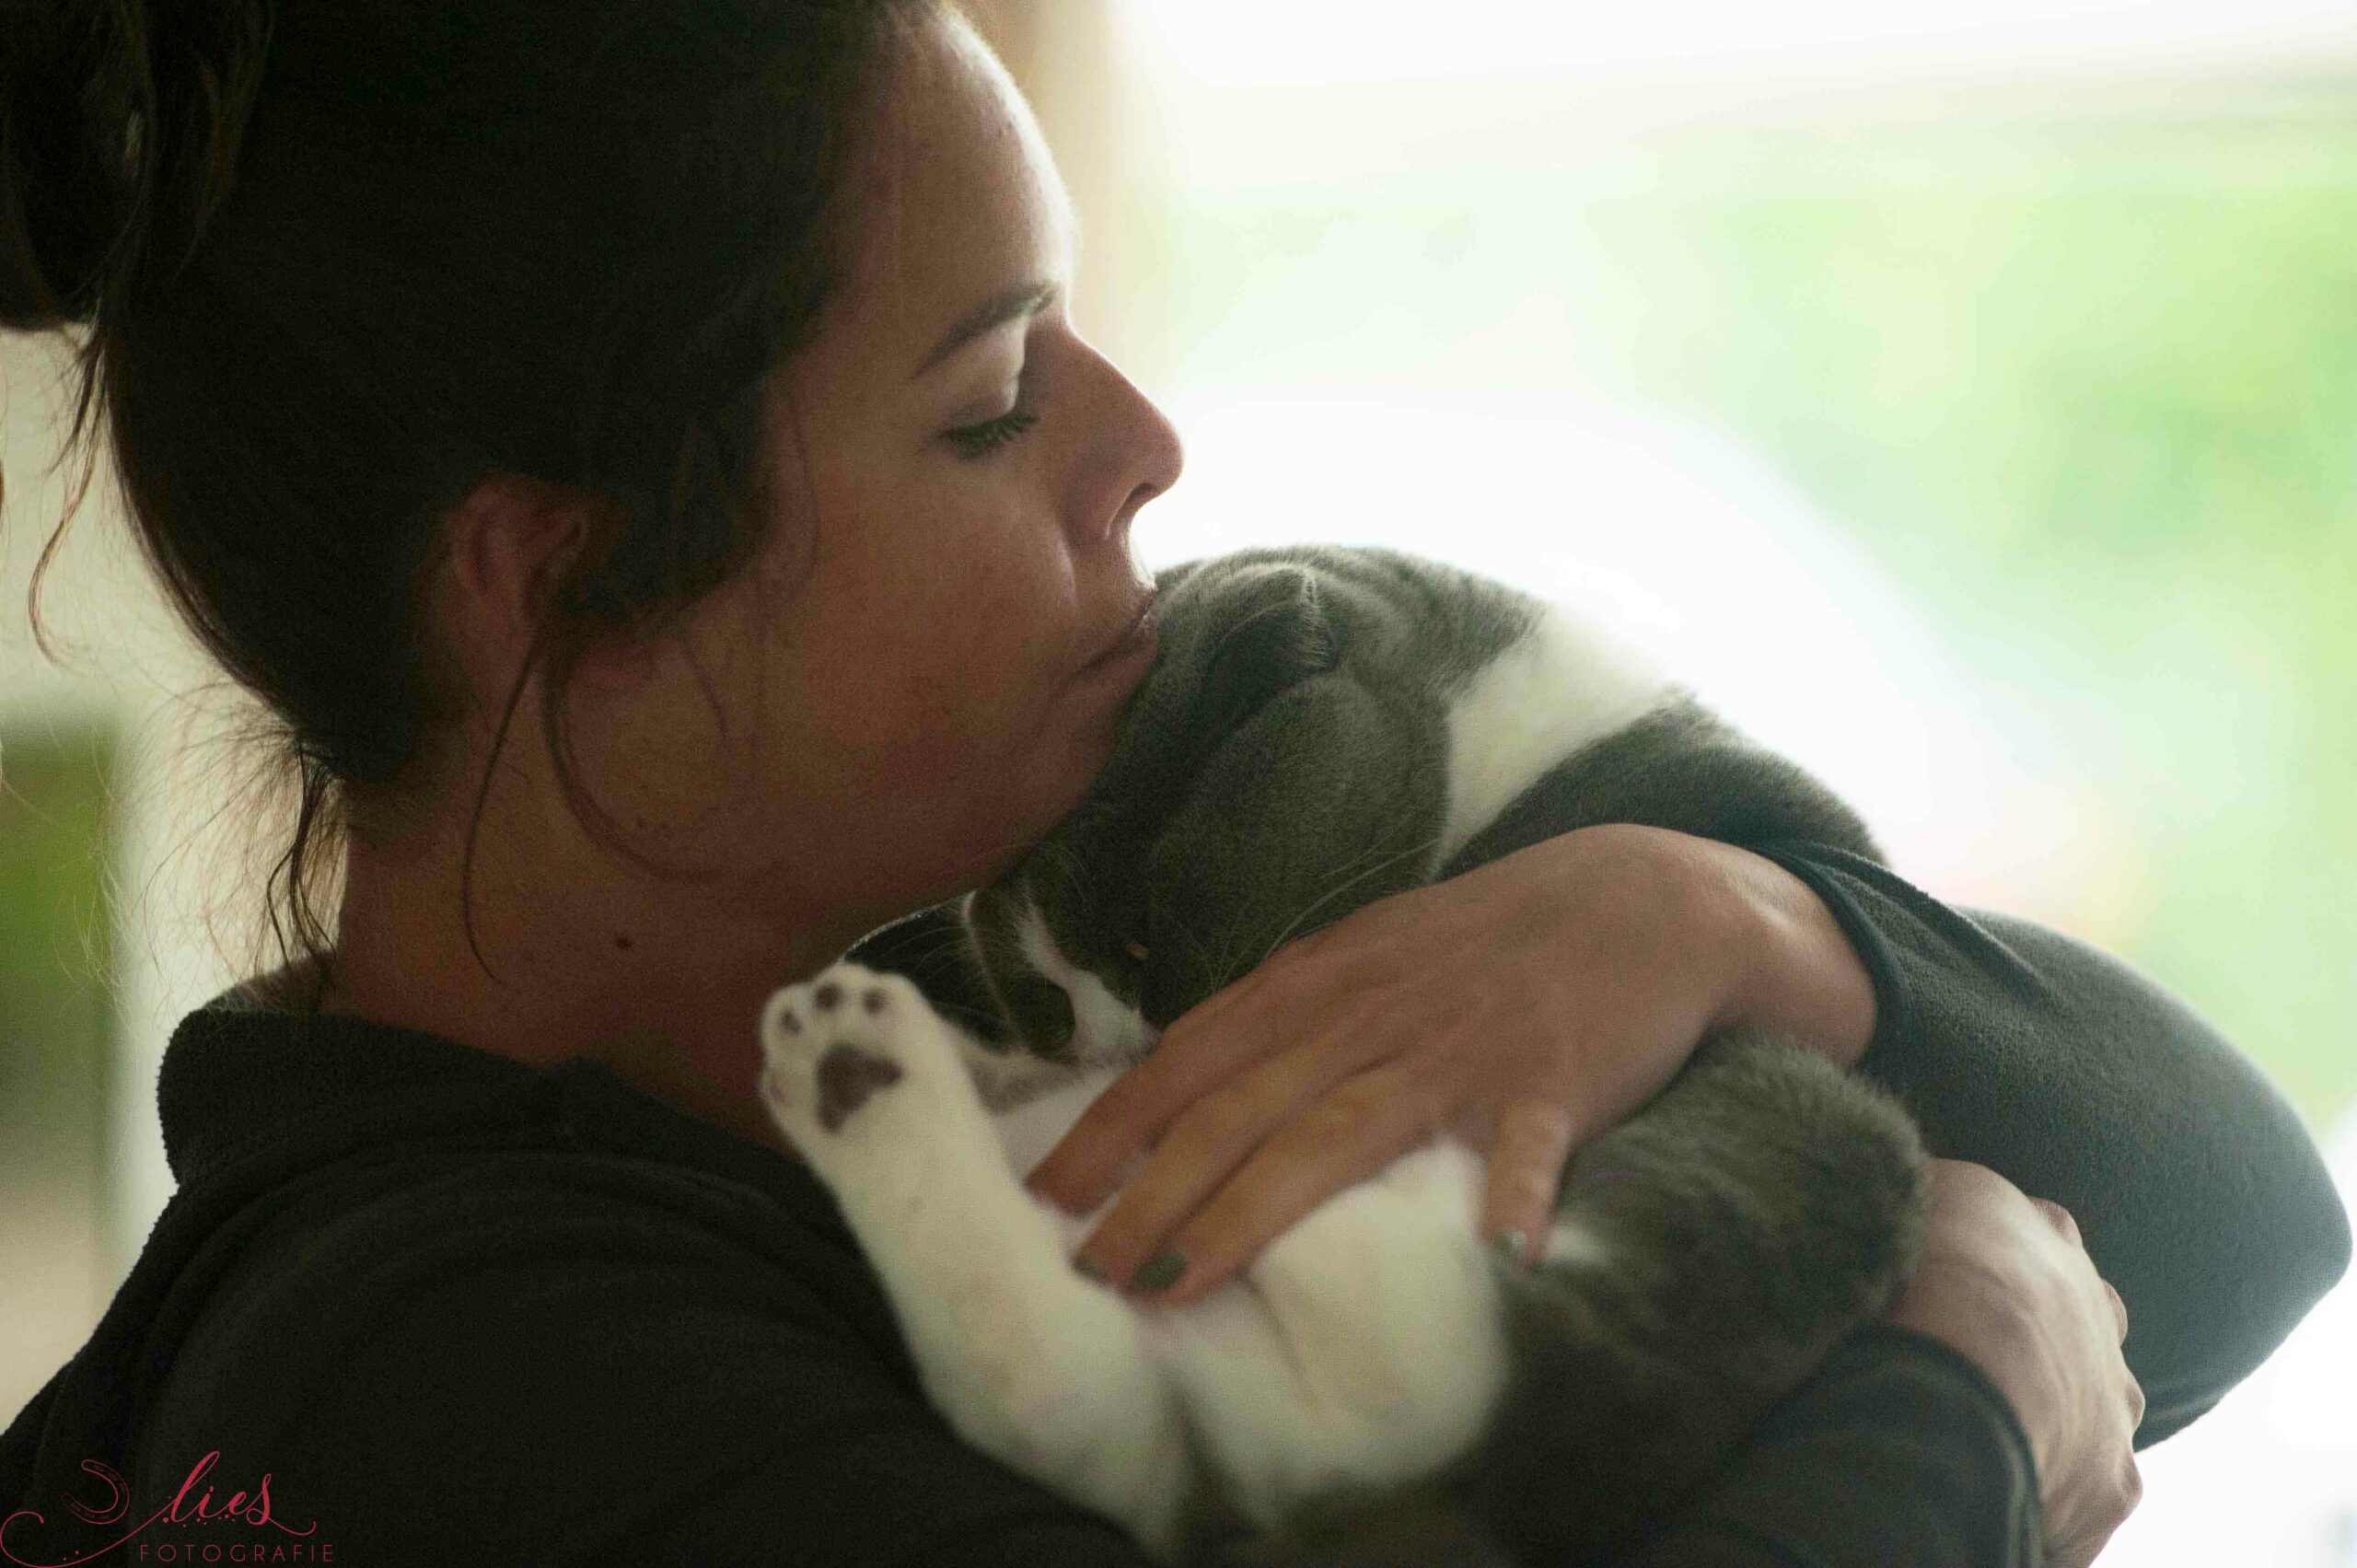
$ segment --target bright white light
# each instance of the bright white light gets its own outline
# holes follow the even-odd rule
[[[1551,70],[1914,66],[2036,62],[2141,64],[2174,60],[2294,56],[2357,48],[2357,17],[2345,0],[1657,0],[1643,6],[1585,4],[1573,0],[1463,0],[1443,8],[1424,0],[1128,0],[1178,69],[1205,83],[1342,81]]]

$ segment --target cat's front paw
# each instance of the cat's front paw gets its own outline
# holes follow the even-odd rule
[[[859,1123],[878,1121],[885,1102],[930,1087],[945,1074],[961,1075],[954,1047],[923,994],[903,976],[876,972],[853,963],[837,963],[809,981],[782,987],[764,1007],[761,1028],[764,1061],[759,1088],[773,1117],[800,1152],[823,1171],[830,1167],[834,1148]]]

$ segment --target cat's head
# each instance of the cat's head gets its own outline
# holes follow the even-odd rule
[[[1013,1028],[1001,1054],[1026,1071],[1126,1066],[1145,1056],[1168,1022],[1248,971],[1276,947],[1426,877],[1446,789],[1445,718],[1417,617],[1430,610],[1403,586],[1403,559],[1382,552],[1300,547],[1247,552],[1167,569],[1158,578],[1163,626],[1155,662],[1129,702],[1113,754],[1086,799],[1003,877],[968,897],[965,919],[991,985]]]

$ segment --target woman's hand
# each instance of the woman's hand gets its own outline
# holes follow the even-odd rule
[[[1670,1080],[1707,1031],[1743,1021],[1780,1028],[1847,1063],[1863,1052],[1875,1016],[1871,985],[1838,926],[1809,889],[1771,862],[1713,841],[1632,825],[1602,825],[1559,836],[1435,885],[1381,900],[1287,947],[1169,1026],[1149,1058],[1111,1085],[1027,1179],[1033,1191],[1075,1214],[1098,1205],[1142,1147],[1153,1146],[1144,1168],[1079,1250],[1077,1267],[1177,1306],[1220,1285],[1302,1215],[1439,1131],[1453,1132],[1489,1160],[1482,1229],[1528,1260],[1543,1237],[1569,1153],[1643,1105]]]
[[[2097,1273],[2069,1213],[2050,1202],[2027,1197],[2003,1176],[1976,1163],[1934,1160],[1933,1201],[1923,1255],[1916,1273],[1886,1320],[1939,1338],[1981,1366],[2009,1400],[2030,1441],[2038,1474],[2050,1568],[2085,1568],[2133,1508],[2142,1489],[2131,1441],[2143,1413],[2145,1397],[2120,1353],[2129,1324],[2121,1297]]]

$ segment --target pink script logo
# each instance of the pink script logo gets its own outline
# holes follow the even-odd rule
[[[211,1485],[191,1498],[221,1455],[214,1449],[195,1464],[170,1501],[98,1548],[63,1558],[28,1557],[17,1551],[30,1530],[48,1523],[44,1516],[31,1507],[20,1508],[0,1522],[0,1557],[23,1568],[72,1568],[136,1541],[134,1561],[162,1562],[284,1562],[332,1563],[332,1545],[308,1539],[318,1528],[316,1521],[296,1529],[273,1515],[268,1471],[250,1493],[239,1489],[216,1504]],[[85,1459],[80,1468],[107,1487],[105,1500],[96,1507],[70,1496],[65,1506],[85,1525],[104,1529],[123,1524],[131,1514],[130,1490],[119,1472],[98,1459]],[[178,1527],[183,1533],[198,1526],[230,1527],[239,1523],[250,1527],[271,1527],[282,1534],[253,1539],[239,1530],[227,1539],[218,1527],[197,1539],[159,1529],[152,1539],[137,1539],[153,1526]],[[31,1525],[19,1530],[20,1520]]]

